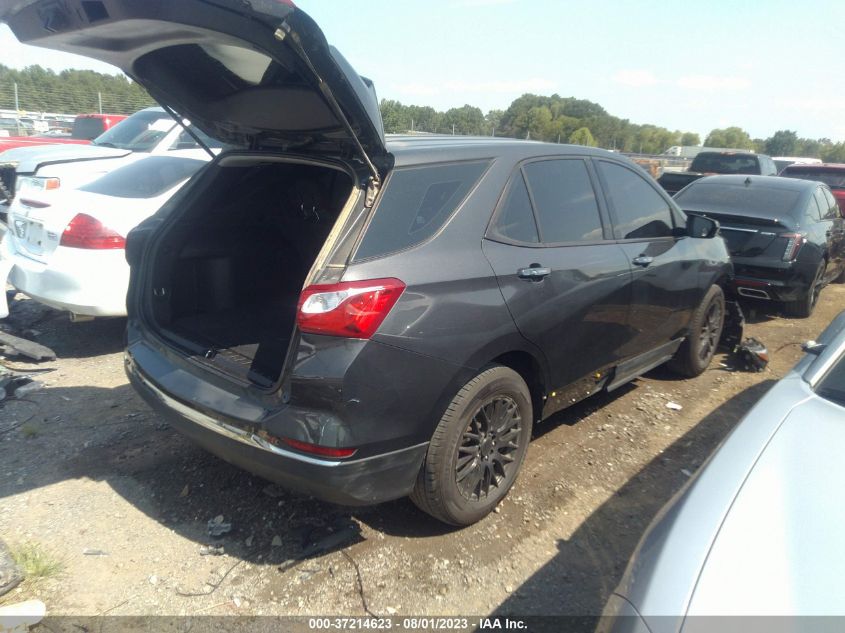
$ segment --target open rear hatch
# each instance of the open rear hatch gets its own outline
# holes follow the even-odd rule
[[[317,23],[287,0],[7,0],[0,2],[0,20],[8,24],[20,42],[87,56],[115,65],[144,86],[157,101],[184,116],[215,139],[240,147],[296,149],[357,159],[366,165],[377,187],[389,163],[378,102],[372,82],[359,76],[338,51],[329,46]]]
[[[328,255],[342,225],[370,205],[393,159],[387,153],[378,102],[372,82],[359,76],[339,53],[329,45],[316,23],[287,0],[0,0],[0,16],[22,42],[88,56],[113,64],[143,85],[153,97],[212,137],[247,151],[224,153],[180,193],[179,200],[147,248],[132,290],[146,321],[157,333],[194,359],[243,382],[269,388],[279,380],[295,328],[297,305],[301,290]],[[133,268],[140,262],[130,257]]]

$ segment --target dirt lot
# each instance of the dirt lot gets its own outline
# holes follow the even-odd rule
[[[649,521],[764,392],[791,367],[800,355],[798,343],[817,335],[845,304],[845,285],[826,288],[814,317],[795,321],[757,310],[751,317],[745,333],[765,341],[773,355],[769,370],[759,374],[726,371],[719,356],[706,374],[696,380],[680,380],[660,369],[611,395],[599,395],[538,425],[520,481],[498,511],[474,526],[455,532],[420,514],[407,499],[370,508],[351,510],[292,495],[197,449],[149,411],[128,385],[122,369],[122,320],[76,323],[17,295],[6,327],[35,330],[34,339],[55,349],[59,360],[37,366],[56,369],[42,377],[47,386],[22,401],[7,401],[0,411],[0,535],[13,549],[33,545],[62,568],[41,579],[27,581],[0,600],[0,605],[35,597],[45,602],[50,614],[109,615],[412,614],[598,614]],[[207,536],[208,522],[221,515],[232,530],[218,539]],[[9,358],[2,363],[20,370],[35,367]],[[668,402],[681,404],[681,411],[668,409]],[[206,547],[223,548],[208,555]]]

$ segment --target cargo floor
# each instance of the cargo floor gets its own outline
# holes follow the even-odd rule
[[[269,386],[278,380],[285,360],[295,319],[295,299],[240,307],[223,311],[179,317],[172,322],[168,329],[179,336],[207,348],[211,353],[206,356],[211,363],[223,371],[236,377],[249,380],[263,386]]]

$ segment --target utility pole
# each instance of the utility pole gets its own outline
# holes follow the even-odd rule
[[[453,122],[452,127],[452,135],[455,135],[455,125]]]
[[[21,135],[20,116],[19,98],[18,91],[18,86],[17,82],[14,82],[14,91],[15,113],[15,117],[17,132],[16,132],[19,137]]]
[[[103,114],[102,100],[102,96],[100,91],[98,91],[98,98],[99,114]]]

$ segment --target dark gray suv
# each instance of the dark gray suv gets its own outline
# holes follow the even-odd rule
[[[409,495],[424,510],[451,524],[470,524],[491,511],[515,481],[535,422],[602,389],[612,390],[667,360],[688,377],[702,372],[711,360],[722,329],[725,307],[722,288],[731,274],[729,257],[714,220],[686,216],[643,170],[615,154],[590,148],[493,139],[424,136],[385,138],[372,83],[358,76],[307,16],[287,2],[222,0],[57,2],[18,2],[3,16],[21,41],[96,57],[121,67],[160,101],[230,147],[208,165],[155,216],[128,235],[126,255],[131,265],[126,369],[134,387],[181,431],[224,459],[290,487],[340,504],[369,504]]]

